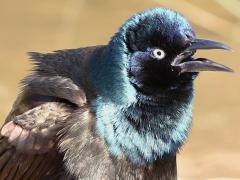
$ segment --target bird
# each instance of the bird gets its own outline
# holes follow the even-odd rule
[[[22,80],[22,89],[1,129],[0,144],[0,178],[9,180],[16,179],[67,179],[71,180],[84,179],[132,179],[177,179],[176,156],[187,139],[192,127],[192,112],[194,93],[194,81],[202,71],[216,71],[233,72],[232,68],[205,58],[195,58],[196,50],[220,49],[231,50],[229,46],[219,42],[205,39],[197,38],[195,33],[187,18],[178,12],[167,8],[157,7],[137,13],[128,19],[113,36],[106,45],[102,45],[72,49],[59,50],[48,53],[29,52],[30,58],[33,64],[32,73]]]

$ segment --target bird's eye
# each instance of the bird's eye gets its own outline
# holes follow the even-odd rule
[[[166,53],[161,49],[154,49],[152,53],[153,57],[154,58],[159,60],[163,59],[166,55]]]

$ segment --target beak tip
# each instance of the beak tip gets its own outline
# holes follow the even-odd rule
[[[232,69],[231,69],[227,72],[234,73],[236,72]]]
[[[235,73],[235,71],[231,68],[224,65],[223,64],[223,69],[222,70],[226,72],[233,73]]]
[[[231,73],[235,73],[235,71],[234,70],[230,68],[225,66],[222,70],[224,72]]]
[[[223,49],[228,50],[226,51],[234,52],[234,49],[229,46],[225,45],[224,45]]]

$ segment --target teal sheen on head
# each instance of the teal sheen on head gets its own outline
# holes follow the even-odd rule
[[[103,58],[105,59],[97,60],[99,62],[94,64],[92,75],[95,87],[100,91],[101,95],[119,105],[124,104],[130,104],[136,101],[136,91],[130,82],[128,74],[129,68],[129,60],[132,54],[131,53],[127,43],[129,42],[128,32],[132,29],[138,26],[141,22],[147,18],[149,19],[159,16],[165,18],[169,18],[164,20],[169,23],[168,27],[177,20],[184,25],[180,27],[184,29],[182,30],[187,30],[191,31],[191,28],[186,19],[179,14],[174,11],[164,8],[157,8],[139,13],[130,18],[120,29],[113,37],[104,53],[108,55]],[[99,59],[103,57],[103,56],[102,55]],[[158,24],[155,25],[158,26]]]

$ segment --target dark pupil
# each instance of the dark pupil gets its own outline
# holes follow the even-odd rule
[[[159,56],[161,56],[162,52],[161,54],[161,51],[158,51],[157,54]]]

